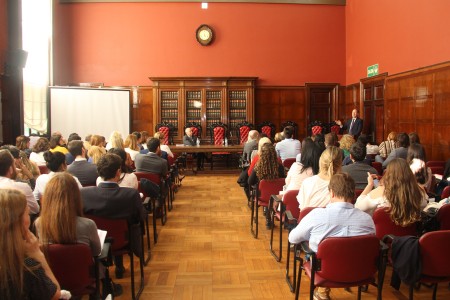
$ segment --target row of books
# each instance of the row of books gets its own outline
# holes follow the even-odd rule
[[[163,119],[168,118],[178,118],[178,110],[176,109],[166,109],[161,111],[161,116]]]
[[[230,100],[241,99],[247,99],[247,91],[229,91],[229,98]]]
[[[221,107],[221,100],[207,100],[206,105],[207,109],[220,109]]]
[[[178,97],[179,92],[177,91],[162,91],[161,94],[161,100],[178,100],[179,96]]]
[[[169,100],[171,101],[165,100],[167,101],[162,101],[161,103],[161,107],[162,109],[171,108],[177,108],[178,106],[178,101],[176,100]]]
[[[186,98],[189,100],[200,100],[201,98],[201,91],[187,91]]]
[[[230,107],[231,109],[235,109],[246,108],[246,100],[230,100]]]
[[[206,91],[206,96],[207,100],[214,99],[218,99],[220,101],[222,95],[221,91]]]
[[[207,118],[219,118],[219,120],[221,116],[221,112],[219,111],[207,111],[206,114]]]
[[[239,118],[244,118],[244,120],[247,116],[247,111],[244,109],[238,109],[236,110],[230,110],[230,118],[234,118],[232,119]]]

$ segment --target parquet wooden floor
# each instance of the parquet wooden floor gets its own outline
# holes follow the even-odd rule
[[[284,250],[282,263],[276,262],[269,252],[270,231],[265,229],[263,216],[260,217],[260,233],[258,239],[254,239],[249,230],[250,212],[243,192],[236,182],[238,174],[212,175],[199,174],[195,176],[187,176],[177,194],[173,210],[169,212],[167,224],[163,227],[158,222],[159,239],[157,244],[152,246],[152,259],[145,268],[145,289],[140,299],[294,299],[294,295],[289,290],[284,278],[286,256]],[[399,291],[395,291],[386,283],[383,290],[383,299],[407,299],[408,291],[404,285]],[[129,260],[125,259],[126,272],[124,279],[114,281],[122,284],[125,293],[118,299],[130,299],[130,287]],[[341,289],[333,289],[331,293],[332,299],[357,299],[356,288],[352,288],[351,293]],[[432,292],[430,288],[423,287],[415,293],[415,299],[431,299]],[[300,299],[308,299],[309,281],[303,274]],[[450,293],[446,284],[442,284],[438,291],[438,299],[450,299]],[[376,289],[370,286],[368,292],[362,295],[362,299],[376,299]],[[385,283],[389,280],[391,269],[388,269]],[[283,239],[288,238],[285,233]]]

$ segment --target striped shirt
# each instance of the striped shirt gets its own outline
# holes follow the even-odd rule
[[[395,141],[391,140],[387,140],[389,141],[384,141],[380,143],[379,148],[380,157],[387,158],[390,153],[396,148],[395,145]]]

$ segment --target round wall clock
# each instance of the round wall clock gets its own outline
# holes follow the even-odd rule
[[[203,46],[206,46],[211,44],[214,38],[214,33],[211,27],[205,24],[203,24],[199,26],[196,31],[196,38],[199,43]]]

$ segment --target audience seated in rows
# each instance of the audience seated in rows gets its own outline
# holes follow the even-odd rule
[[[379,153],[380,154],[375,157],[375,161],[379,162],[383,162],[396,147],[397,137],[397,132],[393,131],[388,134],[387,140],[384,141],[380,143],[379,148]]]
[[[60,152],[64,154],[64,155],[68,153],[68,151],[66,147],[65,149],[66,142],[63,137],[61,133],[57,132],[55,133],[53,133],[51,137],[49,142],[50,144],[50,151],[53,152]]]
[[[81,137],[76,133],[73,133],[69,135],[67,143],[67,148],[71,141],[81,141]],[[69,152],[66,155],[66,163],[68,166],[73,163],[73,162],[75,159],[75,157],[71,154],[69,149],[68,148]]]
[[[289,233],[289,242],[293,244],[297,244],[304,241],[309,241],[309,246],[312,251],[317,252],[319,243],[326,238],[331,237],[345,237],[365,235],[375,235],[375,226],[371,217],[367,214],[355,208],[352,203],[354,197],[355,183],[349,175],[344,173],[339,173],[331,176],[327,189],[329,189],[329,198],[325,200],[330,203],[324,208],[318,208],[313,210],[301,220],[301,222]],[[330,299],[329,294],[331,289],[327,288],[318,287],[314,294],[314,299]]]
[[[45,166],[46,162],[43,155],[46,150],[47,152],[50,148],[50,145],[48,139],[44,137],[39,137],[35,145],[33,146],[32,151],[30,154],[30,161],[36,162],[35,163],[39,166]]]
[[[389,207],[392,220],[398,225],[405,226],[420,220],[421,211],[427,204],[427,195],[423,189],[419,186],[406,160],[399,158],[394,158],[389,164],[383,177],[378,187],[374,188],[374,177],[377,175],[369,174],[367,175],[368,184],[355,203],[355,207],[372,215],[376,208],[383,207]]]
[[[409,139],[409,137],[406,133],[402,132],[397,135],[397,140],[396,149],[392,150],[388,157],[384,160],[382,164],[383,168],[386,168],[387,166],[390,162],[391,161],[396,158],[401,158],[405,159],[407,158],[407,154],[408,148],[410,144]]]
[[[160,146],[160,140],[156,138],[149,138],[147,142],[147,147],[149,151],[147,154],[140,154],[136,155],[135,164],[137,172],[144,172],[158,174],[162,177],[166,176],[168,172],[168,167],[167,160],[161,158],[160,153],[161,153]]]
[[[261,137],[258,142],[258,149],[253,151],[251,157],[251,162],[249,167],[247,171],[248,175],[249,176],[250,176],[253,170],[259,159],[261,153],[261,149],[263,145],[267,143],[272,144],[271,140],[267,137]],[[281,160],[280,158],[280,162],[281,164]]]
[[[304,179],[298,194],[297,199],[299,203],[300,210],[301,210],[307,207],[325,207],[329,202],[329,192],[328,187],[330,178],[335,174],[341,172],[342,160],[341,151],[336,147],[332,146],[325,149],[325,151],[321,154],[319,162],[319,173],[311,177]]]
[[[251,130],[249,132],[247,141],[244,145],[242,156],[242,160],[243,164],[244,165],[248,166],[250,164],[251,160],[251,155],[253,151],[257,149],[258,145],[258,140],[257,142],[258,136],[259,134],[257,130]]]
[[[136,175],[132,171],[132,167],[131,167],[133,163],[128,153],[126,153],[124,149],[116,148],[111,148],[107,153],[112,153],[118,155],[122,159],[121,168],[121,175],[117,183],[121,187],[127,187],[131,188],[138,189],[138,181]],[[96,186],[100,183],[106,181],[100,175],[96,180]]]
[[[58,282],[48,264],[44,255],[39,246],[38,240],[29,229],[30,225],[30,209],[24,194],[18,190],[14,189],[2,188],[0,192],[0,274],[0,299],[59,299],[61,292]],[[1,150],[0,152],[7,152],[7,150]]]
[[[166,135],[162,132],[159,132],[159,131],[154,134],[154,138],[156,138],[160,140],[160,147],[161,151],[163,151],[167,153],[167,157],[168,156],[173,158],[174,156],[174,155],[170,149],[170,147],[169,146],[164,144],[165,136]],[[141,152],[142,154],[142,149]]]
[[[300,153],[301,147],[301,143],[298,139],[293,139],[293,128],[290,126],[286,126],[283,130],[283,135],[284,139],[276,144],[275,148],[278,155],[281,159],[283,161],[288,158],[296,158],[296,156]]]

